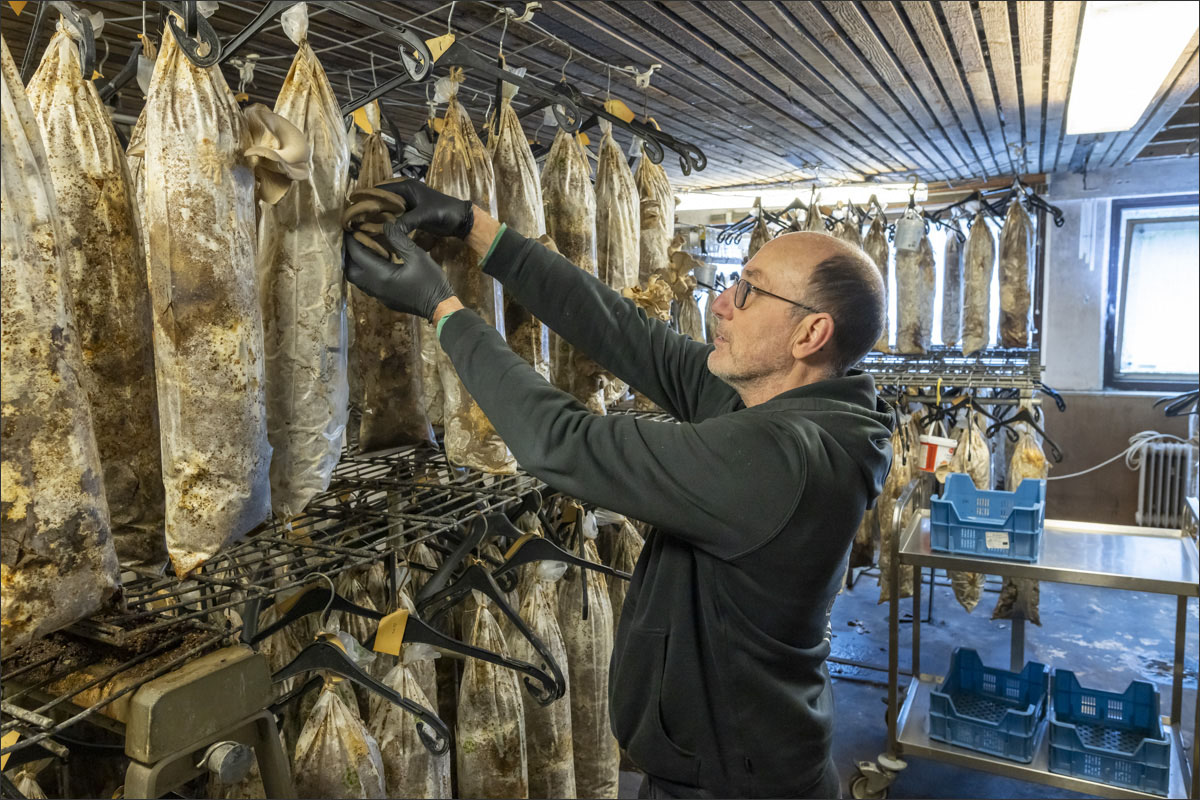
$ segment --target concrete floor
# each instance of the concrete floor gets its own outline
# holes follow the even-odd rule
[[[1159,685],[1163,715],[1170,712],[1171,666],[1173,662],[1176,600],[1172,597],[1043,582],[1040,607],[1043,626],[1026,625],[1026,659],[1073,670],[1086,687],[1122,692],[1132,679],[1147,680]],[[838,715],[833,754],[842,778],[844,797],[850,797],[849,784],[857,760],[872,760],[887,749],[885,716],[888,619],[888,605],[879,605],[875,577],[867,573],[837,599],[833,614],[833,656],[879,666],[884,672],[830,663]],[[979,606],[969,616],[955,599],[942,571],[933,601],[932,623],[922,624],[921,672],[944,675],[954,646],[974,646],[986,665],[1004,667],[1008,665],[1011,628],[1007,621],[990,621],[999,585],[993,577]],[[1077,798],[1083,795],[910,756],[907,767],[888,791],[891,798]],[[1198,666],[1198,612],[1195,600],[1189,602],[1183,707],[1185,745],[1192,745]],[[910,669],[911,624],[901,624],[901,670]],[[641,775],[622,772],[620,797],[635,798]],[[911,601],[904,600],[901,612],[911,612]],[[922,605],[929,599],[927,582]]]

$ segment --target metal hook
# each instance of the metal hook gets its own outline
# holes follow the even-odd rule
[[[572,60],[573,56],[573,48],[568,44],[569,51],[568,56],[561,69],[560,74],[560,81],[565,81],[565,72],[566,68]]]
[[[515,13],[510,9],[506,8],[503,9],[504,15],[504,21],[501,36],[499,39],[498,48],[498,54],[502,59],[504,54],[503,47],[504,41],[506,34],[509,21]]]
[[[329,585],[330,589],[330,593],[325,606],[321,614],[319,625],[321,630],[325,630],[329,612],[336,594],[336,590],[333,581],[326,574],[318,572],[317,576],[324,579]]]
[[[370,71],[371,71],[373,87],[377,87],[378,85],[375,68],[375,53],[371,51],[370,56]]]
[[[456,0],[452,0],[450,6],[450,10],[448,15],[447,24],[447,34],[452,34],[452,20],[456,4]]]

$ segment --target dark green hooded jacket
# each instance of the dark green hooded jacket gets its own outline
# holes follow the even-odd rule
[[[524,307],[619,378],[646,395],[681,423],[646,420],[624,415],[595,416],[567,394],[548,384],[472,311],[459,311],[446,318],[439,339],[463,381],[524,469],[561,492],[654,525],[635,571],[617,630],[610,675],[610,716],[615,737],[637,765],[653,776],[727,797],[793,796],[820,779],[829,754],[833,727],[833,701],[825,660],[830,651],[829,612],[844,579],[850,545],[865,509],[878,495],[889,467],[891,414],[876,395],[870,375],[854,374],[793,389],[751,409],[706,367],[710,346],[678,334],[561,257],[512,231],[503,232],[482,266]]]

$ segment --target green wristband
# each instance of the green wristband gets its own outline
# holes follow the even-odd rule
[[[461,309],[456,309],[443,315],[438,321],[436,328],[436,336],[439,341],[443,327],[448,318]]]
[[[483,258],[479,261],[479,266],[481,269],[491,256],[507,228],[507,223],[502,223],[487,252]]]

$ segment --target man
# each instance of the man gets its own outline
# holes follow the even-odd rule
[[[717,328],[715,346],[682,337],[560,256],[500,225],[484,211],[411,180],[387,186],[406,200],[409,210],[386,233],[403,266],[395,266],[348,238],[347,278],[391,308],[429,318],[460,377],[524,469],[566,494],[653,524],[619,619],[610,673],[610,718],[617,740],[646,775],[642,797],[828,797],[839,795],[839,777],[830,757],[834,705],[824,661],[830,650],[829,611],[843,581],[850,545],[865,508],[878,495],[890,462],[890,416],[868,375],[846,373],[876,341],[883,327],[883,288],[876,268],[861,251],[824,234],[794,233],[769,242],[747,266],[740,281],[716,300]],[[498,332],[456,299],[441,269],[404,234],[417,229],[462,239],[484,256],[480,267],[551,329],[680,420],[681,424],[591,414],[571,396],[552,387],[507,347]]]

